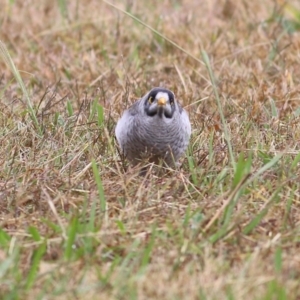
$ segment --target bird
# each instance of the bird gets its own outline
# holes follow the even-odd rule
[[[162,161],[167,166],[173,168],[179,166],[178,162],[185,152],[188,146],[191,134],[191,124],[187,113],[177,101],[173,92],[165,88],[155,87],[126,110],[118,121],[115,130],[115,135],[122,152],[132,165],[136,165],[145,160],[152,163],[158,164]]]

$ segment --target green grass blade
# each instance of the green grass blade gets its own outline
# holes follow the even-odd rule
[[[95,227],[96,211],[97,203],[96,198],[94,198],[91,206],[89,222],[88,226],[88,230],[91,232],[94,232],[95,231]]]
[[[74,251],[74,247],[76,235],[78,227],[78,218],[77,216],[73,216],[69,225],[65,251],[64,250],[64,255],[65,259],[70,260]]]
[[[123,222],[119,220],[116,220],[116,223],[121,233],[124,235],[126,234],[126,230],[125,226]]]
[[[59,8],[61,15],[63,18],[64,19],[68,19],[68,9],[67,0],[57,0]]]
[[[106,209],[106,202],[105,198],[104,191],[101,178],[99,172],[97,165],[95,160],[93,158],[92,163],[92,167],[95,180],[97,185],[100,202],[100,206],[102,211],[104,212]]]
[[[36,241],[40,241],[41,239],[41,237],[36,227],[30,226],[28,229],[28,231],[31,235],[35,242]]]
[[[290,171],[292,171],[297,167],[299,162],[300,162],[300,152],[299,152],[294,159],[290,167]]]
[[[277,118],[278,118],[279,115],[278,110],[275,104],[275,102],[271,97],[270,99],[271,109],[271,113],[272,117]]]
[[[27,290],[28,290],[34,285],[37,274],[39,269],[39,265],[42,258],[46,250],[46,244],[42,243],[44,244],[41,245],[34,251],[31,262],[31,267],[27,276],[26,283],[25,285]]]
[[[2,261],[0,261],[0,284],[4,277],[5,279],[6,274],[10,269],[11,268],[16,264],[17,256],[17,251],[14,251],[12,254]]]
[[[155,242],[156,234],[156,226],[154,226],[151,233],[150,240],[147,245],[146,245],[142,255],[141,268],[142,269],[148,265],[150,260],[153,247]]]
[[[252,176],[251,177],[249,181],[252,181],[257,178],[262,174],[268,170],[269,169],[276,165],[283,155],[284,154],[279,154],[274,157],[262,167]]]
[[[250,173],[251,166],[252,162],[252,155],[250,154],[246,161],[244,158],[244,154],[245,153],[241,152],[237,163],[236,168],[234,175],[233,182],[233,188],[234,188],[243,180],[246,175]]]
[[[0,245],[2,248],[6,248],[8,245],[11,238],[10,237],[1,227],[0,229]]]
[[[277,198],[278,194],[281,189],[281,187],[275,191],[268,202],[262,210],[254,216],[254,218],[244,227],[243,232],[246,236],[247,235],[253,231],[258,225],[262,220],[267,213],[268,213],[269,209],[275,201]]]
[[[98,126],[101,127],[103,125],[104,121],[104,113],[103,106],[101,106],[101,105],[97,103],[97,112],[98,120],[97,118]]]
[[[199,182],[198,181],[197,174],[195,166],[193,157],[191,156],[187,156],[189,168],[191,175],[193,184],[196,185],[198,185]]]
[[[67,101],[67,106],[68,116],[70,117],[74,115],[74,111],[72,105],[73,104],[69,101]]]

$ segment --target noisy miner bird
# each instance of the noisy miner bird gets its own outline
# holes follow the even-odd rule
[[[122,117],[118,122],[115,131],[116,137],[123,153],[132,164],[136,165],[140,162],[146,160],[150,162],[159,163],[162,159],[169,167],[175,167],[179,159],[184,153],[188,145],[191,133],[191,126],[187,112],[181,106],[177,101],[173,93],[169,90],[164,88],[156,87],[151,90],[143,97],[137,101],[123,113]]]

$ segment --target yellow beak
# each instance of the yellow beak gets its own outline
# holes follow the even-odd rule
[[[164,98],[159,98],[157,102],[158,105],[161,106],[165,106],[166,104],[166,99]]]

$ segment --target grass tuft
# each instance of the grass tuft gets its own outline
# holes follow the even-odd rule
[[[4,61],[10,69],[14,76],[22,91],[23,95],[25,98],[27,102],[27,108],[32,121],[36,128],[39,134],[42,135],[42,131],[39,124],[36,114],[30,99],[29,94],[26,88],[19,71],[16,67],[11,57],[7,48],[4,43],[0,40],[0,54]]]

